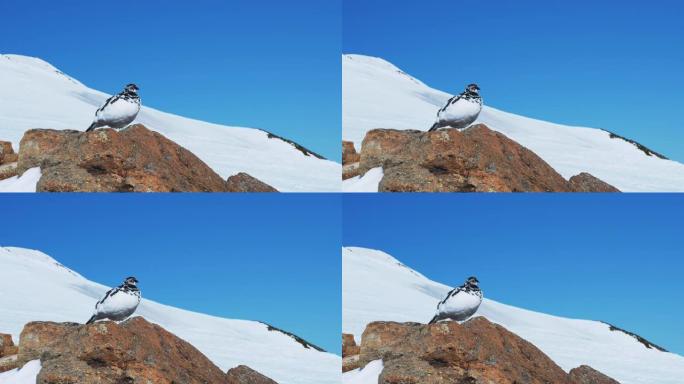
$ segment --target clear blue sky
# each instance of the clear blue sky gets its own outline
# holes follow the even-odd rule
[[[134,82],[140,86],[144,104],[168,112],[212,122],[266,129],[291,139],[331,159],[340,159],[341,121],[341,69],[340,64],[341,30],[341,7],[339,1],[297,0],[237,0],[151,1],[119,0],[112,2],[77,0],[54,1],[46,0],[1,0],[0,5],[0,53],[13,53],[40,57],[91,87],[109,93],[119,92],[125,83]]]
[[[339,353],[341,321],[341,267],[340,263],[341,201],[340,195],[324,194],[159,194],[142,195],[96,194],[2,195],[3,218],[0,245],[39,249],[91,280],[110,286],[119,285],[125,276],[136,275],[145,298],[178,307],[223,317],[259,320],[290,331],[332,352]]]
[[[343,245],[382,249],[433,280],[453,286],[460,285],[468,275],[477,275],[486,296],[507,304],[561,316],[605,321],[634,332],[674,352],[684,355],[684,335],[681,331],[684,290],[684,261],[682,250],[684,194],[626,194],[617,199],[615,195],[584,194],[373,194],[375,195],[344,195]]]
[[[681,21],[684,3],[678,0],[626,1],[498,0],[490,1],[438,0],[406,1],[378,0],[343,0],[343,51],[382,57],[431,86],[452,93],[461,92],[465,84],[476,81],[481,87],[485,103],[505,111],[559,123],[603,128],[633,139],[678,161],[684,161],[684,125],[680,116],[684,105],[684,25]]]

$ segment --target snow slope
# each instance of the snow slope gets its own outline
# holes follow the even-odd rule
[[[41,171],[39,167],[27,169],[21,176],[14,176],[0,181],[0,192],[12,192],[16,193],[21,192],[36,192],[36,187],[41,175]]]
[[[608,325],[597,321],[581,320],[558,317],[514,307],[485,299],[476,315],[484,316],[491,321],[500,324],[538,347],[566,371],[583,364],[589,365],[625,384],[680,384],[684,375],[684,357],[674,354],[647,348],[632,337],[622,332],[610,331]],[[358,343],[367,323],[380,320],[405,322],[410,321],[427,323],[433,315],[437,304],[451,288],[431,280],[406,266],[391,256],[381,251],[352,247],[342,249],[343,269],[343,332],[354,334]]]
[[[375,360],[368,363],[365,367],[346,372],[343,376],[342,384],[377,384],[379,380],[379,377],[384,367],[382,360]]]
[[[340,376],[341,358],[333,354],[306,348],[284,333],[267,330],[267,326],[259,322],[219,318],[179,309],[144,299],[135,314],[158,324],[194,345],[224,371],[241,364],[247,365],[283,384],[339,384]],[[63,266],[47,255],[38,251],[0,246],[0,332],[11,333],[16,343],[24,325],[29,321],[85,322],[92,312],[95,302],[108,290],[105,286],[89,281],[77,273]]]
[[[224,126],[181,117],[143,106],[135,122],[144,124],[190,150],[224,178],[240,172],[246,172],[282,191],[303,192],[340,191],[341,165],[332,161],[320,159],[312,155],[306,155],[291,144],[276,138],[269,139],[266,132],[256,129]],[[0,55],[0,140],[8,140],[12,142],[16,151],[23,133],[29,128],[45,128],[85,130],[92,121],[95,111],[109,95],[89,88],[38,58],[14,55]],[[140,91],[144,106],[145,100],[145,88]]]
[[[37,381],[37,375],[39,374],[41,367],[40,360],[33,360],[26,363],[23,367],[11,370],[6,372],[0,373],[0,384],[35,384]]]
[[[477,122],[484,123],[532,150],[549,164],[566,179],[581,172],[588,172],[623,191],[648,192],[684,191],[684,164],[647,155],[633,144],[619,138],[611,139],[608,132],[598,129],[566,126],[523,117],[485,106]],[[353,141],[358,151],[366,132],[375,128],[413,129],[426,130],[433,124],[437,111],[451,95],[429,87],[383,59],[359,55],[343,55],[343,140]],[[486,105],[487,101],[487,89],[481,91]]]

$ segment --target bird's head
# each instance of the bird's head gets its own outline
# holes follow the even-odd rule
[[[479,281],[475,276],[471,276],[466,280],[465,285],[472,287],[479,287]]]
[[[127,277],[124,281],[124,285],[127,286],[137,287],[138,280],[135,277],[131,276],[132,277]]]
[[[467,86],[465,90],[469,93],[478,94],[479,96],[479,93],[480,89],[478,85],[474,83],[472,83]]]
[[[125,92],[130,93],[137,94],[137,93],[139,89],[137,85],[133,83],[131,83],[125,86]]]

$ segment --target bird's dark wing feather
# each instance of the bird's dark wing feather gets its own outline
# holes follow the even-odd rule
[[[447,294],[447,295],[438,305],[438,307],[443,304],[451,297],[455,295],[461,291],[462,289],[462,287],[458,287],[453,289]]]
[[[118,286],[117,288],[113,288],[109,290],[101,300],[96,303],[96,306],[103,303],[106,299],[112,296],[118,292],[119,290]]]
[[[447,109],[448,107],[449,106],[457,102],[464,94],[462,92],[461,94],[451,97],[447,102],[444,107],[441,108],[438,112],[438,114],[443,111]]]
[[[118,95],[114,95],[112,96],[106,100],[106,102],[96,111],[99,112],[100,112],[105,109],[108,105],[112,104],[118,99]]]

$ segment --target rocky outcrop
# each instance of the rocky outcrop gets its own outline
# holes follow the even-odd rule
[[[40,359],[42,368],[37,378],[37,384],[68,383],[98,383],[102,384],[143,383],[183,383],[192,384],[217,383],[235,383],[193,346],[157,325],[148,322],[139,316],[119,324],[109,321],[83,325],[72,323],[34,322],[27,324],[21,334],[19,346],[19,363],[23,364],[31,360]]]
[[[448,129],[432,132],[412,130],[377,129],[368,132],[363,142],[360,155],[359,174],[363,174],[372,168],[383,167],[384,175],[377,188],[381,192],[572,192],[574,187],[547,163],[533,152],[502,134],[492,130],[481,123],[464,130]]]
[[[244,365],[240,365],[236,367],[231,369],[227,373],[227,383],[232,384],[278,384],[275,381]]]
[[[18,175],[17,166],[18,155],[14,151],[11,142],[5,141],[0,141],[0,180],[2,180]]]
[[[360,173],[359,163],[357,162],[358,163],[353,163],[345,165],[342,166],[342,180],[346,180],[350,178],[358,176],[362,173]]]
[[[243,172],[238,173],[238,174],[231,176],[227,179],[226,188],[228,192],[278,192],[278,190],[267,184]]]
[[[586,365],[581,366],[573,369],[569,372],[569,379],[572,384],[620,384],[619,382]]]
[[[384,367],[379,379],[379,384],[487,384],[492,383],[565,384],[581,384],[576,382],[547,356],[533,345],[501,326],[490,322],[481,316],[462,323],[453,322],[443,322],[429,325],[414,323],[376,322],[369,324],[363,334],[361,343],[360,362],[362,367],[372,360],[383,359]]]
[[[17,360],[18,347],[14,345],[11,335],[5,334],[0,333],[0,372],[4,372],[18,367],[18,358]]]
[[[343,357],[349,355],[356,355],[360,353],[360,347],[356,343],[353,334],[342,334],[342,353]]]
[[[16,353],[15,355],[11,355],[3,357],[0,357],[0,373],[8,371],[19,367],[17,356]]]
[[[0,357],[4,357],[16,354],[18,349],[18,347],[14,345],[11,334],[6,334],[0,333]]]
[[[342,355],[343,359],[342,364],[342,371],[346,372],[360,367],[360,347],[356,343],[353,334],[342,334]]]
[[[595,177],[588,173],[584,172],[570,178],[569,183],[573,191],[578,192],[620,192],[618,189],[607,183]]]
[[[12,163],[4,164],[0,165],[0,180],[3,180],[8,178],[13,177],[18,175],[17,166],[17,162]]]
[[[358,154],[356,150],[353,142],[349,141],[342,141],[342,164],[344,165],[354,163],[360,162],[360,154]]]
[[[164,192],[180,191],[191,192],[218,192],[227,190],[225,181],[202,161],[189,151],[158,133],[149,130],[142,125],[134,125],[122,130],[104,129],[86,133],[78,131],[68,130],[33,129],[25,133],[20,144],[18,170],[20,174],[30,168],[40,166],[42,174],[37,186],[37,191],[74,191],[97,192],[137,191]]]
[[[360,154],[356,150],[354,146],[353,142],[347,141],[342,141],[342,158],[343,170],[342,179],[344,180],[360,175],[360,169],[359,165],[360,159]]]
[[[40,192],[78,191],[85,192],[229,192],[235,189],[247,191],[252,188],[258,191],[271,187],[245,174],[236,181],[225,181],[200,159],[189,151],[160,134],[150,130],[139,123],[122,130],[104,129],[88,132],[68,130],[32,129],[26,132],[20,144],[17,172],[22,175],[29,168],[40,167],[42,175],[36,189]],[[244,181],[245,177],[250,178],[248,183]]]
[[[11,142],[5,141],[0,141],[0,165],[12,163],[18,161],[18,155],[14,151]]]

